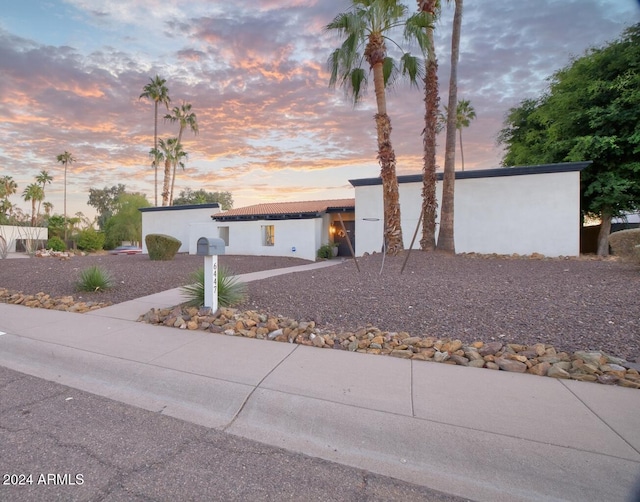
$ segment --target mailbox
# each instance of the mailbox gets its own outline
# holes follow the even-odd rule
[[[221,255],[225,254],[225,244],[223,240],[219,238],[214,238],[200,237],[197,242],[197,255],[202,256],[214,256]]]

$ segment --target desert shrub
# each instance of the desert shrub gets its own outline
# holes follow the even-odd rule
[[[322,245],[318,250],[317,253],[317,257],[323,259],[330,259],[334,257],[334,248],[337,247],[336,244],[330,243]]]
[[[145,237],[145,241],[148,251],[150,259],[156,261],[169,261],[173,259],[177,253],[181,245],[181,241],[171,236],[160,234],[150,234]]]
[[[111,288],[113,285],[113,280],[109,272],[98,266],[91,266],[81,271],[76,287],[79,291],[94,292],[104,291]]]
[[[609,243],[614,254],[625,260],[634,261],[640,264],[640,229],[628,229],[612,233],[609,237]]]
[[[105,242],[105,236],[103,232],[99,232],[92,228],[87,228],[79,233],[77,244],[78,248],[84,251],[95,251],[103,249]]]
[[[239,281],[229,268],[224,266],[220,266],[217,273],[218,295],[218,303],[219,307],[230,307],[238,304],[246,300],[247,294],[246,283]],[[186,305],[199,307],[204,305],[204,295],[205,285],[204,268],[201,267],[189,277],[192,283],[181,288],[183,296],[187,298]]]
[[[66,245],[62,239],[56,236],[50,238],[47,242],[46,247],[51,250],[56,251],[63,252],[61,251],[66,251],[67,248]]]

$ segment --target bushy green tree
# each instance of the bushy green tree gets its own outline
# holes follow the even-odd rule
[[[116,202],[119,196],[126,192],[126,188],[124,184],[119,184],[111,187],[106,187],[103,189],[97,189],[91,188],[89,191],[89,197],[88,204],[96,209],[98,214],[97,221],[99,229],[104,230],[106,221],[114,214],[116,206]]]
[[[233,200],[232,195],[229,191],[217,192],[208,192],[202,189],[195,191],[189,188],[181,191],[178,198],[174,199],[173,204],[175,206],[182,205],[218,203],[223,210],[230,210],[233,206]]]
[[[142,238],[142,215],[138,208],[150,207],[150,203],[145,196],[139,193],[123,193],[117,198],[114,209],[114,215],[108,219],[105,225],[105,234],[106,238],[105,245],[106,249],[111,249],[119,245],[123,241],[128,241],[140,243]]]
[[[602,47],[591,49],[552,76],[548,92],[537,100],[524,100],[519,107],[511,109],[506,117],[504,129],[500,132],[499,141],[506,146],[503,165],[515,165],[592,160],[592,164],[582,172],[582,209],[585,214],[599,216],[602,222],[598,243],[598,255],[608,255],[608,238],[612,216],[640,208],[640,23],[625,30],[620,38]]]

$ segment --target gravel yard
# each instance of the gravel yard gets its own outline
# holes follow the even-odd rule
[[[614,260],[497,258],[446,255],[413,251],[402,276],[399,272],[405,256],[385,257],[383,272],[381,254],[359,258],[360,273],[352,260],[345,260],[332,267],[307,272],[288,274],[248,284],[249,300],[238,308],[260,310],[301,320],[313,320],[321,326],[341,331],[352,331],[371,323],[384,331],[406,331],[412,334],[459,339],[464,342],[497,340],[531,345],[540,342],[553,345],[561,350],[600,350],[635,362],[640,356],[640,267]],[[131,256],[98,255],[61,260],[54,258],[0,260],[0,287],[31,294],[43,291],[54,296],[73,295],[91,301],[116,303],[187,284],[191,273],[203,264],[202,256],[178,255],[172,262],[153,262],[143,255]],[[105,293],[77,294],[73,284],[82,269],[96,264],[108,269],[114,277],[117,287]],[[245,257],[225,255],[219,260],[238,274],[309,263],[295,258]]]

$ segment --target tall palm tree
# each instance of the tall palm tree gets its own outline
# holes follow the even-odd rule
[[[11,195],[16,193],[17,189],[17,184],[11,176],[7,175],[0,177],[0,196],[2,200],[0,208],[0,214],[6,218],[7,213],[10,213],[13,206],[8,199]]]
[[[387,111],[385,88],[399,72],[408,77],[411,83],[416,85],[422,70],[420,60],[405,52],[400,60],[400,65],[388,55],[386,40],[396,45],[389,37],[393,31],[406,24],[408,8],[395,0],[352,0],[349,11],[338,15],[324,29],[337,33],[344,38],[342,45],[333,52],[328,60],[331,73],[330,86],[334,87],[338,83],[344,87],[357,105],[366,87],[368,77],[362,66],[365,59],[373,76],[377,108],[375,118],[377,134],[378,152],[383,190],[384,218],[384,233],[388,254],[395,254],[404,248],[403,243],[395,154],[391,141],[391,123]],[[422,36],[416,32],[421,48],[426,44]]]
[[[67,237],[67,208],[66,204],[67,200],[67,166],[75,161],[71,153],[64,151],[64,153],[57,155],[57,161],[63,164],[64,168],[64,193],[63,197],[64,203],[64,239],[66,243]]]
[[[456,118],[457,94],[457,69],[459,57],[461,28],[462,20],[463,0],[455,0],[455,7],[452,34],[451,64],[447,116],[447,126],[445,152],[445,161],[443,181],[442,207],[438,237],[436,249],[455,254],[454,227],[454,207],[455,173]]]
[[[43,194],[43,200],[45,196],[45,186],[51,183],[53,179],[46,170],[42,170],[36,177],[37,184],[38,182],[42,188]],[[42,201],[39,201],[38,204],[37,213],[36,211],[37,218],[39,217],[41,204]]]
[[[462,129],[470,126],[470,121],[476,119],[476,113],[474,107],[471,105],[469,100],[459,100],[456,109],[456,128],[459,133],[459,137],[461,157],[461,163],[462,171],[464,171],[464,160],[462,136]]]
[[[146,98],[154,102],[154,149],[158,150],[158,103],[164,104],[168,111],[169,103],[171,102],[166,85],[166,80],[157,75],[155,78],[150,78],[150,82],[143,87],[143,92],[139,97],[139,99]],[[154,183],[155,201],[155,206],[158,206],[158,168],[157,164],[153,164],[154,169],[155,179]]]
[[[190,103],[183,102],[181,106],[173,108],[170,114],[165,115],[165,120],[168,120],[172,123],[179,122],[179,131],[177,139],[177,147],[181,146],[182,135],[185,128],[189,128],[196,136],[199,132],[196,114],[191,111],[192,107]],[[178,163],[174,160],[172,168],[171,185],[169,201],[169,205],[173,205],[173,198],[176,173],[176,168]]]
[[[156,160],[159,163],[164,161],[164,176],[162,196],[162,205],[166,207],[169,203],[169,197],[171,173],[171,167],[175,164],[184,168],[184,160],[187,156],[187,154],[178,143],[177,138],[170,138],[166,140],[160,139],[159,142],[159,150],[150,150],[150,156]]]
[[[430,19],[425,31],[428,41],[425,77],[425,127],[423,133],[423,147],[424,153],[422,199],[422,234],[420,245],[422,250],[432,250],[436,247],[435,230],[436,226],[437,206],[436,187],[437,183],[436,168],[436,139],[438,127],[439,92],[437,71],[438,65],[434,42],[434,23],[440,12],[441,4],[439,0],[417,0],[419,12],[425,13]]]
[[[44,192],[42,188],[39,184],[35,183],[30,183],[24,190],[22,196],[25,202],[31,201],[31,205],[32,209],[31,214],[31,226],[35,226],[36,222],[36,203],[41,201],[44,197]]]

